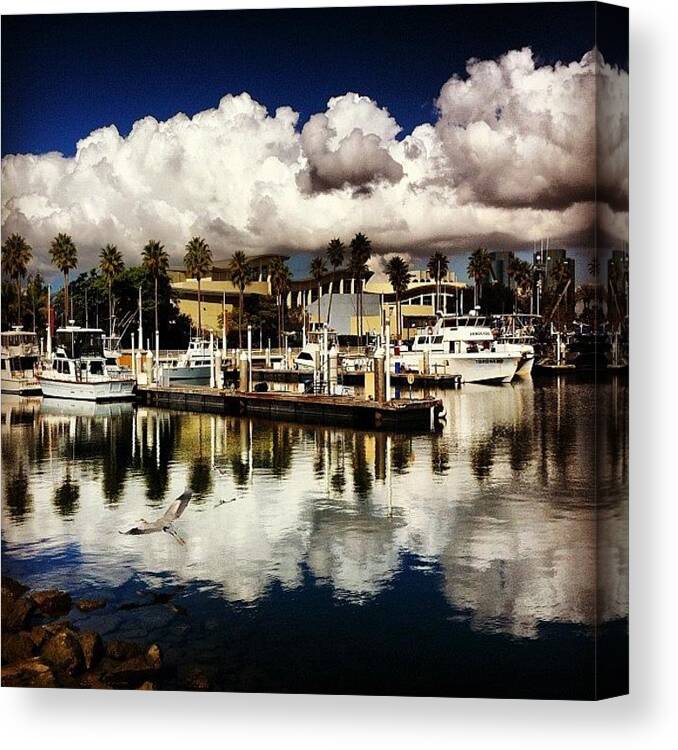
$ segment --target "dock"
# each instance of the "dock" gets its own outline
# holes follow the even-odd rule
[[[192,411],[265,417],[269,419],[350,426],[372,429],[403,430],[431,430],[437,427],[443,411],[442,400],[433,398],[411,399],[398,399],[380,402],[349,396],[337,396],[270,391],[264,392],[245,392],[228,389],[219,389],[202,386],[171,386],[141,385],[137,387],[137,399],[145,405]]]

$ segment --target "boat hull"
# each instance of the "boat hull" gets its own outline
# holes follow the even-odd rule
[[[430,354],[429,367],[432,373],[451,375],[460,375],[462,383],[486,382],[491,383],[509,383],[516,374],[521,355],[498,355],[489,351],[487,354],[481,353],[457,354]],[[422,352],[410,352],[402,355],[400,362],[410,371],[422,372]]]
[[[527,378],[531,376],[535,360],[534,354],[530,355],[523,355],[518,365],[515,375],[517,377],[523,378]]]
[[[34,375],[19,377],[6,377],[4,374],[0,379],[0,389],[2,393],[21,396],[33,396],[42,394],[40,384]]]
[[[134,380],[129,379],[95,382],[76,382],[40,376],[39,380],[43,395],[47,398],[58,398],[89,401],[108,401],[133,399]]]
[[[209,384],[210,380],[210,366],[197,366],[193,367],[185,366],[179,366],[177,367],[171,367],[163,368],[163,374],[168,378],[169,384],[187,383],[188,384]]]

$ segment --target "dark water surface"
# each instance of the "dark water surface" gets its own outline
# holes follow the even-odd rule
[[[137,408],[36,400],[2,400],[2,570],[33,586],[64,587],[76,595],[108,597],[107,608],[71,618],[105,635],[160,643],[171,665],[202,667],[218,689],[235,690],[590,698],[594,695],[595,633],[598,624],[598,656],[610,669],[611,679],[624,680],[627,668],[627,503],[628,445],[627,380],[614,377],[600,384],[572,379],[533,381],[498,387],[471,385],[438,394],[446,401],[448,421],[441,433],[404,435]],[[186,543],[184,547],[168,535],[120,536],[141,517],[154,519],[188,485],[195,497],[176,526]],[[154,592],[173,593],[172,603],[120,610],[119,605],[146,603]]]

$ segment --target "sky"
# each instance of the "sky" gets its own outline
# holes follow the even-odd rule
[[[47,271],[49,239],[60,230],[71,233],[81,252],[82,266],[93,264],[101,245],[114,241],[131,261],[150,236],[164,241],[174,262],[180,263],[183,245],[194,234],[205,235],[218,258],[240,249],[253,253],[276,251],[308,255],[338,235],[348,242],[355,231],[366,231],[380,253],[401,252],[416,261],[437,248],[457,255],[460,269],[470,247],[529,248],[543,235],[580,252],[590,245],[595,216],[612,243],[626,236],[628,191],[624,184],[626,135],[618,121],[628,83],[628,46],[622,18],[587,3],[218,12],[18,16],[2,18],[2,233],[20,231],[33,245],[37,261]],[[595,176],[593,109],[596,71],[606,80],[603,95],[610,111],[609,166]],[[602,215],[593,208],[592,188],[596,180],[605,205]]]

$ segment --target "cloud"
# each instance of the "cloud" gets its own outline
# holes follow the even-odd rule
[[[2,159],[2,236],[16,231],[26,236],[42,269],[49,270],[47,249],[52,236],[61,231],[70,233],[80,250],[80,267],[94,265],[100,246],[115,242],[130,262],[137,262],[140,249],[151,236],[165,242],[174,263],[180,263],[186,241],[194,234],[204,235],[219,258],[243,248],[247,253],[316,250],[336,235],[347,241],[357,230],[367,233],[378,251],[424,254],[434,249],[467,249],[480,243],[519,247],[546,235],[559,242],[587,245],[597,216],[611,237],[626,237],[628,224],[628,74],[607,65],[594,50],[576,62],[538,67],[529,49],[511,51],[496,60],[469,60],[465,77],[454,76],[444,84],[437,99],[437,121],[421,124],[405,137],[387,109],[371,99],[351,92],[330,99],[324,112],[314,114],[302,125],[294,109],[282,106],[272,113],[245,93],[224,96],[217,107],[189,117],[180,113],[162,123],[150,116],[137,121],[125,137],[112,125],[98,129],[77,143],[76,154],[9,155]],[[594,185],[603,207],[594,204]]]

